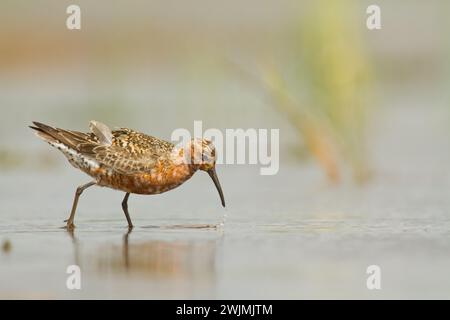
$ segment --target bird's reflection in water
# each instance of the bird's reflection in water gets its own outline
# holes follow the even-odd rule
[[[75,265],[81,266],[80,252],[80,248],[78,238],[76,237],[73,229],[69,229],[71,230],[67,230],[67,232],[71,239],[73,246],[73,252],[74,258],[73,260]]]
[[[200,238],[194,233],[190,237],[188,233],[176,238],[167,234],[156,239],[143,239],[140,234],[133,238],[133,232],[130,230],[123,235],[121,244],[102,244],[90,246],[84,245],[86,241],[81,241],[73,231],[68,231],[73,245],[74,263],[84,269],[102,275],[113,274],[145,277],[191,279],[212,279],[215,275],[217,252],[217,248],[222,238],[221,234],[214,232]]]
[[[111,271],[146,274],[146,275],[160,277],[204,277],[213,274],[215,269],[216,251],[217,240],[207,239],[209,240],[161,240],[131,241],[129,232],[123,236],[123,244],[121,252],[114,246],[102,249],[99,253],[98,260],[98,266],[100,271]]]
[[[108,290],[114,289],[106,294],[120,296],[126,292],[131,296],[152,298],[209,297],[213,295],[217,284],[216,279],[216,271],[218,254],[223,234],[216,231],[212,232],[186,232],[186,228],[175,231],[165,232],[126,232],[119,243],[114,235],[112,240],[102,239],[100,243],[97,237],[88,239],[82,238],[77,233],[69,232],[73,246],[74,257],[70,263],[74,263],[81,267],[83,273],[89,284],[89,289],[99,293],[106,288],[104,284],[108,283]],[[111,239],[110,235],[104,235]]]
[[[93,266],[98,273],[103,274],[124,274],[134,276],[141,276],[163,278],[206,278],[214,276],[215,272],[217,251],[217,246],[220,241],[220,235],[214,234],[214,238],[191,238],[184,236],[180,239],[144,239],[137,237],[137,239],[133,239],[133,233],[130,230],[123,235],[122,244],[103,244],[98,247],[93,254],[90,252],[87,256],[83,254],[83,257],[89,257],[89,261],[88,265]],[[79,241],[73,233],[70,233],[74,244],[75,263],[80,264],[81,253],[79,247]]]

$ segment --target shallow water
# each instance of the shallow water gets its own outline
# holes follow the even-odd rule
[[[448,110],[435,105],[432,110],[421,107],[433,98],[425,95],[421,98],[393,100],[385,105],[385,116],[377,124],[369,150],[375,177],[370,183],[360,186],[347,181],[335,186],[327,184],[321,171],[314,163],[291,164],[283,158],[279,174],[272,176],[260,176],[258,167],[251,166],[220,166],[218,172],[227,202],[227,209],[222,208],[215,188],[206,173],[198,173],[180,188],[158,196],[131,196],[129,202],[131,218],[136,227],[129,234],[121,207],[123,193],[103,188],[89,188],[81,197],[75,221],[77,227],[72,235],[62,228],[69,212],[76,186],[87,182],[87,178],[66,164],[64,158],[39,141],[30,140],[31,150],[44,150],[49,153],[50,166],[10,168],[1,172],[0,187],[1,206],[0,223],[0,298],[312,298],[450,298],[450,187],[448,129]],[[368,290],[366,268],[374,264],[381,267],[382,290]],[[81,266],[81,290],[67,290],[67,266],[74,264]]]
[[[450,220],[447,209],[450,201],[446,195],[450,180],[448,175],[440,175],[416,184],[410,174],[388,174],[363,187],[347,184],[332,186],[323,183],[320,172],[313,166],[285,166],[276,177],[255,176],[255,167],[225,167],[219,169],[228,205],[227,209],[221,208],[218,196],[208,177],[200,173],[180,188],[161,196],[137,196],[129,198],[130,213],[136,227],[129,233],[120,205],[122,193],[102,188],[90,188],[82,195],[75,221],[77,227],[72,234],[61,228],[70,208],[75,186],[84,182],[83,175],[67,167],[60,167],[47,173],[14,172],[5,173],[1,182],[3,206],[0,222],[0,241],[9,245],[0,255],[0,297],[5,298],[450,298]],[[382,289],[374,292],[366,288],[366,267],[373,264],[380,265],[382,272]],[[80,265],[82,274],[82,290],[68,290],[66,268],[73,264]],[[311,181],[295,186],[285,181],[302,181]],[[232,182],[241,179],[239,188]]]

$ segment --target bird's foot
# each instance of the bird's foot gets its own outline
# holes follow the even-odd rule
[[[66,220],[67,222],[65,229],[69,231],[73,231],[75,228],[75,226],[73,222]]]

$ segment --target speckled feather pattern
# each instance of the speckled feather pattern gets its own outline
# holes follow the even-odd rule
[[[37,134],[51,145],[59,149],[68,159],[71,164],[94,178],[98,185],[138,194],[158,194],[172,189],[180,185],[192,176],[198,167],[174,161],[173,155],[174,145],[169,142],[125,128],[111,131],[112,135],[112,144],[103,144],[94,133],[85,133],[49,127],[39,123],[35,123],[39,130]]]

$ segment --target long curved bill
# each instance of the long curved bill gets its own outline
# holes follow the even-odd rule
[[[219,193],[221,200],[222,206],[225,207],[225,202],[224,197],[220,183],[216,173],[215,168],[213,168],[207,171],[209,175],[212,179]]]

